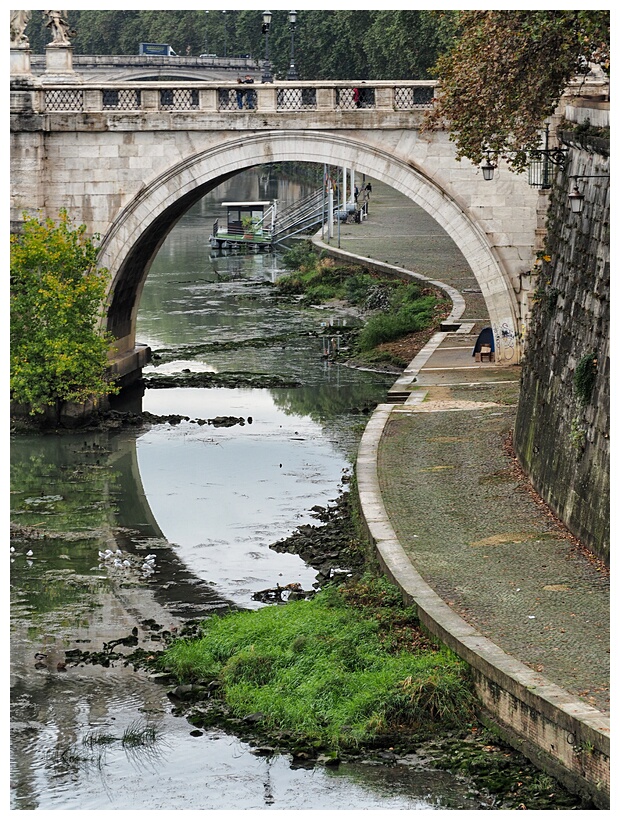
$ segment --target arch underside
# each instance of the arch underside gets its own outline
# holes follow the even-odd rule
[[[281,161],[297,161],[349,167],[387,184],[408,197],[434,218],[461,250],[479,284],[486,303],[496,340],[496,361],[514,363],[518,358],[518,344],[516,299],[507,272],[502,269],[497,254],[486,235],[460,205],[409,159],[400,158],[379,148],[336,134],[277,131],[243,136],[188,158],[152,180],[119,215],[103,240],[100,261],[113,275],[107,315],[107,328],[118,341],[120,352],[131,350],[135,344],[135,326],[140,296],[153,259],[168,233],[181,216],[205,194],[232,176],[251,167]]]

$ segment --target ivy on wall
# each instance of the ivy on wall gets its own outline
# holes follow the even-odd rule
[[[575,393],[580,403],[584,405],[588,404],[591,399],[598,371],[597,353],[591,352],[581,358],[575,370],[574,377],[574,387]]]

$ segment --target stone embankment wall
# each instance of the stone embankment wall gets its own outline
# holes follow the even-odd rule
[[[514,439],[516,453],[538,492],[567,526],[596,555],[608,562],[610,517],[609,446],[610,369],[609,350],[610,317],[609,220],[609,159],[608,142],[579,135],[578,131],[563,133],[564,141],[570,146],[568,163],[560,184],[554,189],[549,209],[548,230],[522,369],[522,382]],[[567,198],[575,183],[584,195],[583,213],[571,213]]]

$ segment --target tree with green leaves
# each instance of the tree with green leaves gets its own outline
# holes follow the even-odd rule
[[[485,158],[487,151],[505,160],[516,171],[523,170],[527,164],[529,151],[540,148],[540,130],[545,119],[553,114],[570,80],[582,73],[590,61],[609,71],[610,35],[609,11],[559,11],[487,10],[459,12],[457,31],[451,48],[437,60],[435,73],[441,84],[438,104],[430,119],[430,124],[447,126],[457,147],[457,158],[466,157],[477,165]]]
[[[459,12],[447,11],[438,16],[435,12],[420,10],[340,10],[303,10],[298,13],[295,34],[295,61],[300,77],[308,80],[331,79],[426,79],[439,54],[447,47],[453,32],[453,22]],[[169,43],[179,55],[195,56],[205,52],[227,57],[249,55],[258,63],[265,58],[266,43],[262,28],[262,10],[96,10],[88,9],[67,11],[68,26],[76,33],[70,39],[76,55],[136,55],[140,42]],[[286,10],[274,10],[269,35],[269,55],[274,73],[280,78],[285,78],[290,64],[291,31]],[[26,30],[33,53],[42,54],[51,38],[43,12],[34,10]]]
[[[11,235],[10,274],[10,388],[12,401],[29,406],[31,414],[40,413],[51,407],[56,409],[57,417],[64,402],[80,403],[116,392],[107,371],[107,356],[111,341],[109,335],[99,330],[109,273],[96,265],[97,256],[96,239],[87,238],[85,225],[74,227],[63,209],[57,223],[50,219],[40,220],[25,213],[22,233]]]

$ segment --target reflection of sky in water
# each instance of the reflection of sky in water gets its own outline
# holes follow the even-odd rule
[[[298,523],[318,523],[305,512],[317,503],[324,506],[338,495],[343,466],[342,454],[322,436],[322,428],[308,417],[286,414],[275,406],[268,390],[188,389],[147,390],[143,409],[159,414],[177,413],[203,419],[221,416],[252,417],[252,423],[225,428],[187,423],[154,429],[138,439],[137,450],[141,478],[152,511],[166,539],[176,545],[180,557],[197,576],[215,582],[222,593],[248,605],[248,588],[254,590],[298,581],[307,589],[317,574],[295,556],[279,555],[268,549],[270,544],[289,535]]]

